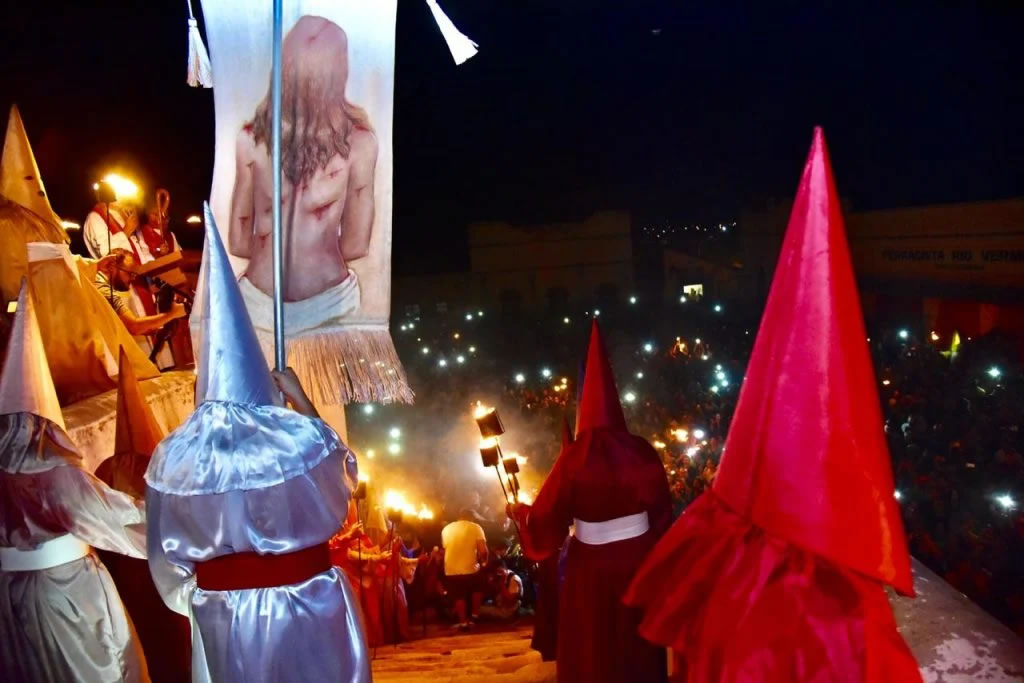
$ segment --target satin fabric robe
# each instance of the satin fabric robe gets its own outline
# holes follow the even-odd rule
[[[72,681],[137,683],[149,681],[146,662],[134,630],[108,571],[93,551],[84,557],[52,568],[34,571],[0,571],[0,682],[62,683]],[[32,414],[0,415],[0,545],[29,551],[68,532],[94,547],[137,558],[145,557],[145,517],[141,502],[108,487],[79,467],[80,458],[65,434],[56,426]]]
[[[671,524],[671,499],[664,468],[656,452],[647,442],[624,431],[601,428],[586,431],[564,449],[531,508],[521,508],[519,521],[525,549],[538,561],[560,551],[574,518],[589,522],[600,522],[647,511],[651,528],[641,536],[604,545],[587,545],[572,537],[569,542],[565,582],[559,594],[557,645],[558,681],[562,683],[630,683],[636,681],[655,683],[667,680],[665,650],[645,642],[638,633],[639,611],[623,605],[621,601],[635,572],[651,548]]]

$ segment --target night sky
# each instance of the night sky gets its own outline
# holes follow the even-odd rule
[[[815,124],[825,125],[840,190],[859,209],[1008,197],[1024,194],[1024,54],[1020,38],[1024,9],[1021,3],[967,2],[960,9],[896,9],[857,2],[847,9],[781,8],[782,3],[756,3],[756,9],[720,2],[648,2],[440,0],[458,28],[481,44],[480,54],[456,68],[424,1],[400,0],[397,33],[395,125],[395,257],[399,273],[465,267],[465,223],[482,219],[542,222],[578,218],[602,208],[628,209],[641,220],[651,217],[681,222],[729,220],[769,198],[791,196]],[[148,189],[159,183],[172,191],[172,213],[194,213],[209,190],[213,156],[213,94],[185,86],[186,2],[175,0],[137,7],[107,2],[101,10],[56,2],[8,3],[0,64],[0,106],[19,103],[54,207],[62,216],[82,218],[92,204],[90,185],[100,171],[115,164],[134,169]]]

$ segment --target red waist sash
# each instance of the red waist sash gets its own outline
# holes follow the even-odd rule
[[[217,557],[204,562],[197,563],[195,568],[198,587],[204,590],[217,591],[242,590],[285,586],[303,582],[333,567],[326,542],[294,552],[283,554],[261,554],[253,552],[236,553]]]

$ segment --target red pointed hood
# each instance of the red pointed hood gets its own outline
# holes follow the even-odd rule
[[[871,361],[838,198],[822,130],[817,127],[796,196],[767,303],[727,440],[713,491],[731,507],[771,533],[848,568],[874,578],[910,595],[913,591],[907,546],[894,491],[890,461],[884,437],[874,370]]]
[[[604,427],[626,431],[626,425],[611,367],[600,330],[596,320],[592,324],[592,330],[583,381],[583,385],[577,413],[576,436],[591,429]]]
[[[563,414],[562,420],[561,441],[562,449],[564,450],[573,443],[574,439],[567,417]]]
[[[143,396],[130,360],[122,346],[120,350],[115,440],[115,454],[136,454],[150,457],[164,436],[156,420],[151,408]]]

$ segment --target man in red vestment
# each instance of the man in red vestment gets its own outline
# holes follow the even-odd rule
[[[686,509],[637,573],[625,601],[645,609],[640,632],[652,642],[670,646],[685,663],[685,675],[691,683],[755,681],[769,683],[824,681],[911,683],[921,680],[916,662],[897,630],[882,584],[913,595],[909,556],[894,491],[877,390],[837,195],[822,131],[817,128],[795,201],[762,320],[713,486]]]
[[[644,641],[638,634],[639,613],[620,602],[637,568],[671,522],[671,499],[664,467],[652,445],[628,431],[599,329],[594,321],[577,418],[576,441],[565,446],[532,506],[514,505],[510,510],[519,522],[523,545],[536,561],[559,551],[572,524],[575,534],[569,545],[565,583],[560,594],[557,652],[558,680],[563,683],[624,683],[638,681],[653,683],[666,680],[666,652]]]

